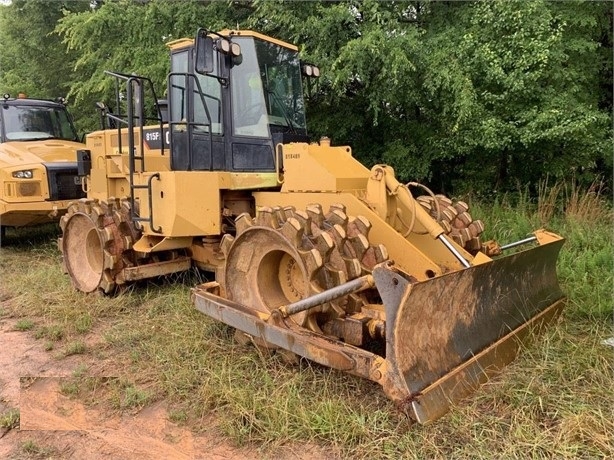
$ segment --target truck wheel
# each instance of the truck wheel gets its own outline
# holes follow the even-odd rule
[[[61,219],[60,224],[63,234],[60,244],[65,270],[69,275],[75,288],[86,293],[100,291],[106,294],[112,294],[118,285],[123,284],[122,271],[124,267],[132,265],[134,261],[134,253],[131,249],[134,241],[141,235],[130,219],[130,207],[128,201],[111,198],[108,202],[95,200],[84,199],[71,203],[65,216]]]

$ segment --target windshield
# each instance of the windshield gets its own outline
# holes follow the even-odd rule
[[[269,137],[269,125],[285,127],[290,131],[304,133],[306,128],[304,103],[302,92],[299,57],[297,52],[262,40],[245,37],[239,37],[232,39],[240,44],[242,52],[242,62],[232,68],[231,82],[234,134]]]
[[[31,105],[16,106],[2,105],[1,113],[2,117],[4,137],[5,141],[18,141],[37,140],[54,138],[73,141],[77,139],[77,135],[65,109],[60,107],[29,106]]]

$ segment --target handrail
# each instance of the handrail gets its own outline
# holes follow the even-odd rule
[[[146,185],[135,185],[135,174],[145,172],[145,157],[143,129],[146,121],[158,121],[161,134],[164,128],[162,113],[152,81],[146,77],[118,72],[105,71],[106,74],[115,78],[116,104],[117,114],[107,113],[108,120],[114,120],[118,133],[118,144],[120,156],[123,151],[121,129],[126,126],[128,137],[128,153],[130,197],[130,217],[133,222],[148,222],[153,232],[162,234],[162,228],[153,226],[153,212],[152,181],[154,177],[160,180],[160,174],[156,173],[149,177]],[[148,189],[149,218],[142,218],[135,212],[135,189]],[[154,106],[157,112],[157,118],[145,116],[144,104],[146,87],[154,98]],[[126,106],[126,115],[122,114],[121,108],[122,104],[120,85],[122,81],[125,82],[126,94],[125,102]],[[135,139],[135,128],[138,128],[139,136],[138,156]],[[164,141],[161,145],[161,155],[164,155]],[[138,171],[136,161],[141,162]],[[134,113],[136,107],[137,113]]]

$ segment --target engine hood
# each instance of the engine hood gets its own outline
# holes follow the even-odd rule
[[[49,140],[31,141],[11,141],[0,144],[0,167],[21,166],[51,162],[75,162],[77,159],[76,154],[76,150],[85,149],[85,145],[81,143],[54,139]]]

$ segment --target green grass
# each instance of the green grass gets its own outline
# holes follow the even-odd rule
[[[83,342],[79,341],[76,341],[69,343],[64,350],[64,356],[68,356],[80,354],[84,354],[86,352],[87,348],[85,344]]]
[[[128,409],[139,409],[148,404],[151,400],[151,394],[147,391],[136,387],[134,384],[130,383],[123,386],[121,393],[119,394],[119,398],[116,404],[118,408],[123,410]]]
[[[188,415],[186,410],[184,409],[175,408],[170,410],[169,411],[168,416],[169,420],[175,423],[180,424],[184,424],[188,419]]]
[[[15,325],[15,330],[21,331],[25,331],[33,329],[34,325],[33,321],[29,319],[19,319]]]
[[[612,396],[614,349],[601,343],[612,334],[612,289],[614,285],[612,211],[597,193],[585,195],[559,185],[559,190],[545,190],[535,202],[522,193],[504,197],[488,205],[472,203],[472,214],[486,222],[487,236],[505,243],[521,239],[534,228],[545,227],[567,238],[558,262],[559,280],[569,299],[562,320],[522,349],[519,359],[435,424],[424,426],[410,423],[385,396],[378,385],[303,360],[291,367],[279,355],[262,352],[252,346],[235,343],[232,329],[199,313],[189,301],[189,290],[198,280],[190,275],[166,282],[144,283],[113,298],[83,295],[74,291],[60,267],[59,254],[53,242],[55,234],[34,244],[16,244],[0,249],[1,298],[9,300],[1,307],[14,318],[34,320],[33,333],[61,350],[77,349],[114,360],[117,376],[110,379],[88,376],[87,370],[70,378],[64,392],[121,411],[134,411],[164,397],[169,402],[169,419],[200,430],[204,418],[213,416],[221,432],[238,445],[250,444],[270,453],[285,443],[315,443],[341,456],[356,458],[601,458],[614,456],[614,404]],[[101,333],[104,343],[85,349],[82,335],[88,333]]]
[[[57,451],[53,448],[50,448],[39,445],[36,441],[30,439],[26,440],[20,444],[21,451],[27,456],[26,458],[44,459],[53,458],[57,455]]]
[[[0,428],[5,429],[13,429],[19,427],[20,413],[18,409],[10,409],[4,413],[0,413]]]
[[[65,334],[64,328],[61,326],[56,324],[47,325],[43,326],[36,330],[35,334],[35,338],[40,339],[45,338],[53,342],[61,341]]]

